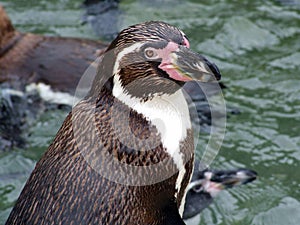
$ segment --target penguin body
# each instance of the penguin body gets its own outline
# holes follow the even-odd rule
[[[180,201],[175,198],[175,189],[178,172],[161,182],[145,186],[129,186],[116,183],[102,176],[88,162],[94,154],[102,154],[95,151],[83,153],[78,150],[80,146],[75,137],[76,133],[72,129],[72,113],[66,119],[58,134],[30,177],[12,214],[16,214],[15,220],[8,220],[7,224],[106,224],[166,224],[165,220],[170,213],[175,217],[180,217],[178,210]],[[140,151],[135,158],[129,156],[134,151],[121,143],[112,136],[113,131],[111,126],[113,118],[108,117],[113,113],[106,102],[114,102],[113,106],[118,107],[122,110],[127,111],[128,107],[120,102],[113,101],[110,94],[103,94],[98,104],[106,107],[99,107],[96,112],[102,120],[97,121],[97,126],[105,127],[102,138],[103,146],[119,146],[112,149],[106,150],[116,154],[119,160],[139,166],[156,163],[165,159],[165,171],[159,171],[165,174],[178,170],[172,158],[167,155],[162,145],[157,146],[153,151]],[[130,123],[136,125],[134,133],[151,136],[159,142],[160,137],[156,135],[156,131],[141,114],[132,112]],[[81,112],[88,106],[84,103],[80,103],[73,112],[80,111],[82,124],[78,124],[79,127],[89,128],[85,125],[89,115],[85,115]],[[103,165],[110,163],[104,162],[100,156],[94,163]],[[91,143],[83,149],[95,149],[96,143]],[[189,135],[185,142],[190,144],[193,140],[189,130]],[[193,168],[193,157],[185,166]],[[186,176],[184,186],[188,184],[191,171]],[[113,168],[107,168],[109,172],[114,173]],[[180,192],[181,200],[184,193]],[[113,178],[119,174],[112,174]],[[142,179],[149,179],[149,177],[142,177]],[[85,132],[83,129],[77,132]],[[194,149],[192,144],[190,150]]]

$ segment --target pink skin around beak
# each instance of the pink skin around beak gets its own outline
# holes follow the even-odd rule
[[[224,189],[224,185],[223,187],[222,184],[214,182],[208,180],[203,183],[203,187],[206,192],[210,193],[212,197],[214,197],[218,195],[218,193]]]
[[[204,57],[190,50],[189,47],[190,46],[188,41],[185,37],[180,45],[173,42],[169,42],[164,48],[160,49],[155,49],[155,59],[161,58],[161,62],[158,67],[162,70],[166,72],[172,79],[185,82],[193,80],[204,82],[216,81],[220,79],[221,75],[216,65],[210,62]]]
[[[172,78],[179,81],[188,81],[193,80],[189,77],[187,77],[182,74],[178,72],[178,68],[176,68],[176,64],[172,61],[176,60],[172,58],[172,52],[175,52],[179,50],[178,47],[179,45],[173,42],[169,42],[167,46],[166,47],[162,49],[158,49],[157,52],[159,56],[162,60],[161,65],[160,63],[159,68],[166,72]],[[186,38],[185,40],[184,38],[184,45],[187,47],[189,47],[189,43]]]
[[[186,40],[188,39],[184,37],[183,45],[187,47],[188,48],[190,48],[190,44],[188,40]]]

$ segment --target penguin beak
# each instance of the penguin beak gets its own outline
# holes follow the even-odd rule
[[[169,56],[168,62],[162,62],[159,67],[161,69],[168,73],[170,77],[176,80],[181,81],[185,81],[185,82],[193,80],[203,82],[211,82],[215,81],[220,80],[221,76],[220,72],[218,68],[215,64],[210,62],[203,56],[192,51],[188,48],[184,46],[179,45],[177,50],[172,52]]]
[[[238,185],[245,184],[246,184],[253,181],[257,178],[257,173],[254,171],[246,169],[240,169],[236,170],[231,170],[224,172],[226,171],[215,171],[212,177],[211,176],[211,181],[217,183],[225,189],[226,188],[231,188]]]

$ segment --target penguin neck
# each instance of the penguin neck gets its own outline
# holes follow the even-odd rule
[[[188,106],[182,91],[180,88],[175,92],[171,94],[164,94],[160,93],[154,94],[146,100],[142,98],[138,98],[129,94],[121,84],[119,75],[114,75],[114,82],[112,92],[113,96],[118,99],[132,109],[144,116],[148,122],[155,126],[162,138],[162,143],[168,154],[173,158],[174,162],[179,170],[184,169],[184,162],[182,153],[180,151],[180,143],[186,138],[188,129],[191,129],[191,124]]]

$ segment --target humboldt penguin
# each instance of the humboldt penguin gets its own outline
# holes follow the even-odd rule
[[[194,157],[194,141],[188,106],[181,88],[186,81],[195,80],[206,82],[214,82],[220,79],[220,73],[216,65],[210,62],[204,57],[190,50],[188,39],[180,29],[163,22],[151,21],[131,26],[123,30],[109,46],[98,66],[98,70],[88,93],[73,109],[67,117],[50,146],[36,166],[24,187],[7,221],[7,225],[37,224],[41,225],[72,224],[119,224],[142,225],[184,224],[182,217],[186,193],[193,169]]]
[[[200,166],[200,162],[197,160],[195,160],[194,170],[191,181],[188,186],[188,189],[186,197],[186,201],[184,210],[183,215],[183,219],[188,219],[198,214],[212,203],[214,198],[219,194],[222,190],[235,187],[240,185],[247,184],[257,179],[257,172],[249,169],[244,168],[227,170],[221,170],[209,169],[199,170]]]

